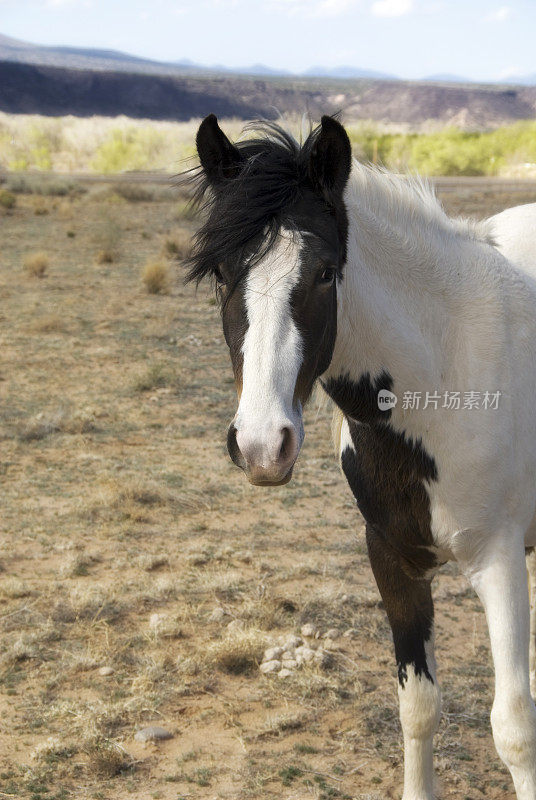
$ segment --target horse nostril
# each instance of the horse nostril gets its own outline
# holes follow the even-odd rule
[[[227,446],[230,457],[234,464],[244,470],[246,466],[245,460],[241,452],[237,442],[237,432],[236,428],[233,424],[228,428],[227,441]]]
[[[289,427],[284,427],[282,430],[282,442],[279,453],[279,461],[286,461],[289,457],[291,453],[293,437],[292,438],[292,433]]]

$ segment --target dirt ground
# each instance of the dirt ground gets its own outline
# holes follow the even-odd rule
[[[362,523],[336,463],[330,437],[331,408],[320,399],[312,401],[306,413],[306,439],[292,483],[275,491],[252,488],[227,458],[225,431],[235,409],[234,385],[215,303],[207,288],[183,287],[180,259],[193,225],[181,197],[163,187],[94,186],[85,191],[61,183],[18,193],[13,209],[0,208],[0,426],[3,512],[0,521],[0,796],[38,800],[227,798],[391,800],[402,795],[402,751],[390,634],[367,560]],[[513,800],[511,781],[494,751],[489,723],[493,681],[484,617],[478,600],[451,564],[435,580],[438,661],[444,711],[435,746],[439,795],[458,800]],[[259,672],[264,648],[300,631],[303,623],[313,623],[321,638],[329,628],[341,632],[331,643],[316,638],[332,655],[283,678]],[[536,194],[483,192],[473,189],[444,194],[449,211],[483,216],[518,203],[536,200]],[[150,724],[163,726],[173,738],[148,745],[133,739],[136,732]],[[148,272],[165,291],[151,295],[141,279],[147,261],[154,262]]]

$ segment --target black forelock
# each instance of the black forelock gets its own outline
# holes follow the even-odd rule
[[[265,255],[272,246],[282,225],[291,229],[296,226],[291,211],[310,195],[327,214],[335,211],[335,200],[328,196],[315,197],[308,169],[312,149],[321,131],[320,127],[313,129],[301,145],[279,125],[273,122],[261,121],[247,127],[259,132],[259,136],[235,144],[242,158],[238,173],[217,187],[213,187],[201,167],[192,171],[188,180],[194,185],[194,202],[206,215],[206,220],[194,237],[192,252],[188,262],[187,280],[199,282],[214,273],[222,263],[228,269],[244,268],[244,254],[248,256],[248,267]],[[241,275],[233,274],[234,284],[240,280]]]

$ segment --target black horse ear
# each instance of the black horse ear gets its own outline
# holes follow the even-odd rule
[[[219,127],[217,118],[214,114],[210,114],[202,122],[196,135],[196,145],[201,164],[210,184],[215,185],[222,183],[227,179],[234,177],[238,172],[242,157],[238,149],[232,144]]]
[[[321,120],[321,127],[311,152],[309,164],[309,174],[314,186],[323,192],[332,195],[341,195],[349,177],[351,169],[352,158],[350,141],[344,127],[333,117],[324,115]]]

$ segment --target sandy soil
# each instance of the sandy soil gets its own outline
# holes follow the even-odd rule
[[[207,290],[183,286],[179,256],[192,226],[182,200],[160,186],[124,193],[95,185],[83,194],[72,188],[67,195],[18,194],[13,210],[1,210],[0,289],[1,305],[0,422],[3,513],[0,523],[0,797],[63,799],[293,798],[382,800],[400,797],[402,755],[390,634],[366,556],[362,522],[332,454],[329,407],[315,399],[307,410],[305,444],[292,484],[273,491],[251,488],[227,459],[225,429],[235,410],[234,388],[215,303]],[[511,783],[493,748],[488,717],[494,685],[484,617],[476,597],[453,566],[446,566],[435,582],[439,675],[444,693],[444,712],[436,744],[439,796],[459,800],[513,800]],[[305,667],[286,679],[261,674],[258,666],[264,647],[311,621],[321,634],[333,627],[348,634],[333,641],[329,667]],[[484,215],[536,197],[481,192],[476,188],[444,195],[452,212]],[[147,260],[159,260],[169,272],[167,293],[149,295],[140,278]],[[137,742],[133,734],[150,723],[164,726],[174,737],[155,745]],[[24,269],[25,258],[38,250],[49,258],[44,278]],[[113,260],[102,264],[104,249]]]

